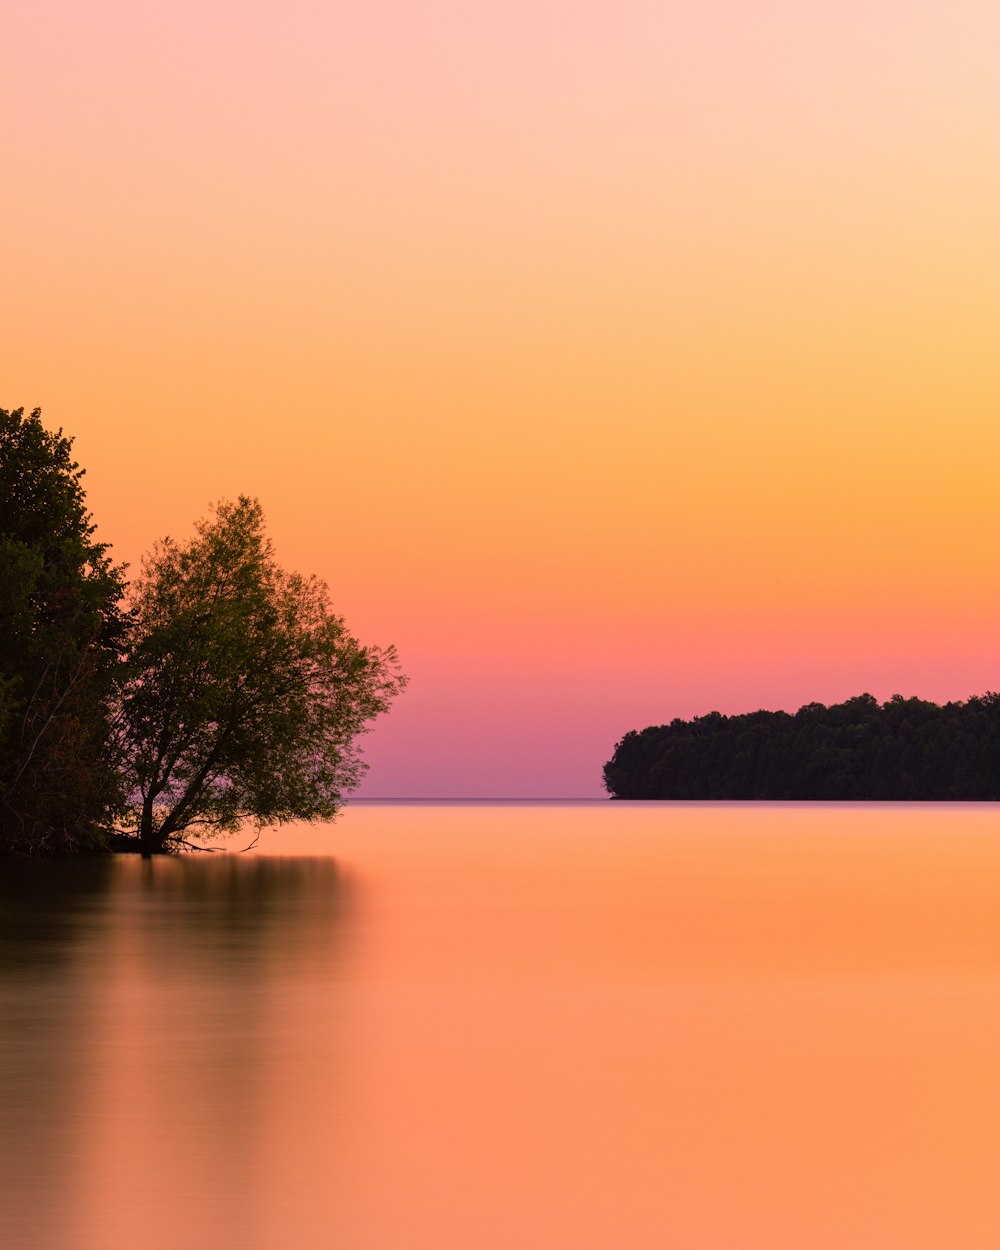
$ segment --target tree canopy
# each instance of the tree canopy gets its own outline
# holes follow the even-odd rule
[[[797,713],[759,711],[728,717],[717,712],[625,734],[604,769],[605,786],[612,797],[622,799],[997,800],[1000,796],[1000,694],[990,693],[945,705],[897,695],[881,705],[870,693],[827,707],[820,703],[805,704]]]
[[[257,825],[332,818],[365,769],[357,741],[405,684],[394,649],[362,646],[332,609],[324,582],[282,570],[276,563],[259,502],[242,496],[234,503],[219,503],[186,545],[164,538],[146,560],[131,593],[133,619],[130,651],[122,671],[115,716],[115,739],[128,805],[130,829],[138,833],[143,853],[155,853],[184,842],[188,833],[206,834],[231,831],[247,823]]]
[[[123,571],[112,564],[107,545],[96,541],[82,486],[83,471],[72,457],[72,439],[43,428],[40,411],[0,410],[0,850],[34,852],[88,849],[102,845],[101,829],[120,804],[115,764],[105,749],[109,731],[107,709],[127,624],[120,607],[124,585]]]

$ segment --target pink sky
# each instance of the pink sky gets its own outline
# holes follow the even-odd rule
[[[162,533],[183,536],[212,500],[245,492],[262,498],[282,562],[329,579],[337,605],[363,640],[396,643],[412,686],[368,741],[366,795],[599,795],[601,766],[624,730],[689,714],[898,692],[946,700],[1000,686],[997,331],[1000,297],[997,7],[991,3],[553,4],[123,4],[24,5],[6,15],[5,278],[0,345],[5,407],[41,405],[48,422],[74,433],[102,534],[132,563]]]

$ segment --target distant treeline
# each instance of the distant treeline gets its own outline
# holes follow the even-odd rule
[[[896,695],[882,705],[868,693],[828,707],[820,703],[808,703],[795,713],[762,711],[730,716],[714,712],[686,721],[680,719],[625,734],[604,769],[605,787],[613,798],[672,800],[997,800],[1000,796],[1000,694],[990,693],[945,705]]]

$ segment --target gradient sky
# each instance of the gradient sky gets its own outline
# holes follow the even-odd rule
[[[1000,138],[1000,10],[994,0],[943,3],[709,0],[694,2],[327,3],[281,0],[49,3],[9,6],[0,23],[5,59],[0,407],[41,406],[47,423],[73,433],[102,535],[132,564],[163,533],[184,537],[211,501],[244,492],[261,497],[282,563],[324,576],[350,626],[364,641],[396,643],[412,686],[367,741],[366,796],[599,795],[601,766],[624,730],[693,714],[898,692],[946,700],[1000,686],[1000,402]]]

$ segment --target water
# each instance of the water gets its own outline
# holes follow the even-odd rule
[[[0,929],[0,1241],[5,1250],[329,1250],[959,1250],[996,1250],[1000,1235],[1000,817],[992,807],[603,804],[353,805],[334,827],[266,833],[259,853],[144,863],[3,863]]]

